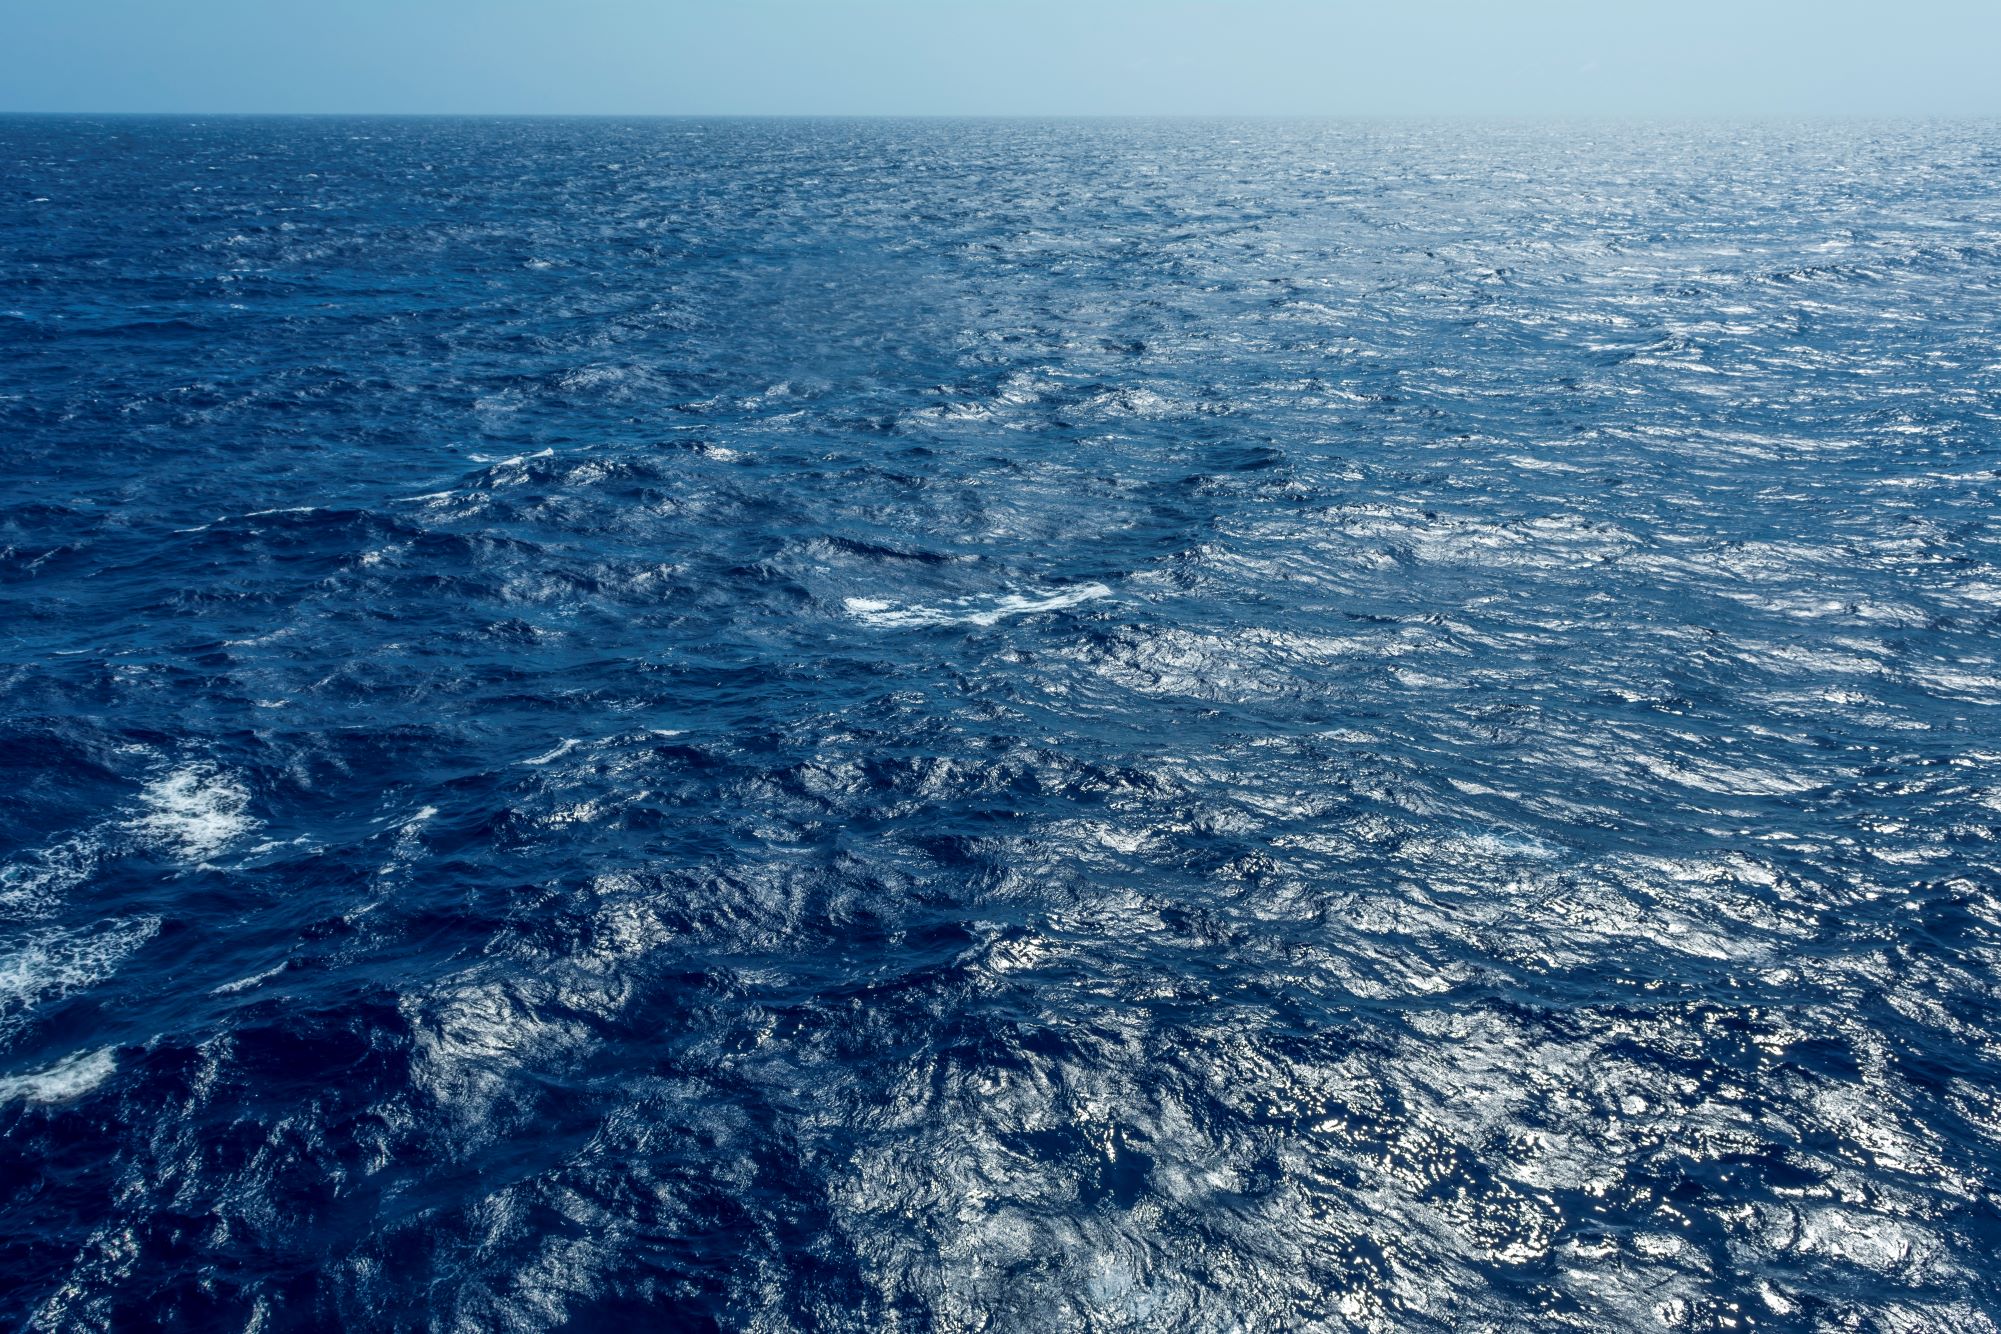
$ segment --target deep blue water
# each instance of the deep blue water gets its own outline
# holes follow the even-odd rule
[[[1425,1330],[1996,1330],[2001,1246],[2001,126],[13,119],[0,133],[0,1325],[38,1329]]]

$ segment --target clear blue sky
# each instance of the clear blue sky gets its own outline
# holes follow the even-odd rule
[[[2001,0],[1416,0],[1372,5],[1333,0],[490,0],[7,0],[0,7],[0,111],[1055,114],[1060,113],[1498,114],[2001,114]]]

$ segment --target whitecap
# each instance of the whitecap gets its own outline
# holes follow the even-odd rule
[[[0,1037],[19,1025],[29,1011],[48,1001],[55,1000],[105,980],[158,929],[158,919],[147,917],[113,923],[94,934],[84,929],[55,929],[36,932],[12,941],[7,952],[0,955]]]
[[[1007,617],[1056,610],[1112,596],[1112,590],[1100,582],[1053,590],[1034,590],[1025,594],[1009,594],[990,599],[959,598],[936,607],[920,605],[900,606],[887,600],[850,597],[845,599],[846,610],[865,625],[886,628],[963,624],[989,626]]]
[[[147,784],[139,795],[147,811],[130,823],[129,828],[152,845],[189,862],[203,861],[261,823],[247,813],[251,795],[238,778],[205,761],[181,766]]]
[[[220,984],[211,989],[210,995],[234,995],[250,989],[282,973],[289,967],[290,961],[285,960],[267,969],[234,981]]]
[[[41,1071],[15,1076],[0,1077],[0,1105],[18,1098],[29,1102],[44,1103],[70,1100],[89,1092],[103,1083],[117,1069],[114,1048],[108,1046],[97,1051],[76,1053]]]
[[[262,509],[248,512],[235,516],[236,520],[282,514],[307,513],[316,512],[321,508],[317,506],[295,506]],[[173,529],[176,534],[203,532],[219,524],[232,522],[231,516],[218,516],[216,519],[190,527]]]
[[[576,749],[582,742],[575,738],[567,738],[546,753],[519,762],[526,766],[541,766],[546,765]]]
[[[44,849],[26,854],[21,861],[0,865],[0,914],[15,917],[38,917],[47,914],[67,892],[85,881],[95,868],[101,849],[94,839],[86,836],[68,839]]]
[[[1463,853],[1482,859],[1509,857],[1523,857],[1538,860],[1553,860],[1561,855],[1560,850],[1545,841],[1527,833],[1502,829],[1493,829],[1452,840]]]

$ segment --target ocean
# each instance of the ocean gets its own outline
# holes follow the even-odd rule
[[[0,1323],[27,1330],[1997,1330],[2001,1289],[2001,124],[1965,123],[9,118],[0,138]]]

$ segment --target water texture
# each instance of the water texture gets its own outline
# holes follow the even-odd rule
[[[2001,449],[2001,126],[12,119],[0,122],[0,1313],[7,1328],[912,1330],[1995,1330],[2001,1315]]]

